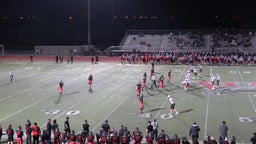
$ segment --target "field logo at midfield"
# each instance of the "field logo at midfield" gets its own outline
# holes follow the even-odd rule
[[[218,95],[228,94],[235,93],[241,93],[256,92],[256,82],[251,82],[240,84],[242,83],[232,82],[222,82],[220,88],[217,88],[213,90],[211,90],[212,88],[212,86],[210,82],[201,81],[197,83],[209,91],[204,92],[205,94]]]

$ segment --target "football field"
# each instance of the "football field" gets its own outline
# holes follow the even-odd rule
[[[219,132],[219,127],[224,120],[229,128],[228,133],[229,138],[236,135],[238,143],[250,143],[250,138],[256,130],[256,67],[242,66],[203,66],[203,72],[199,74],[199,79],[191,77],[190,90],[185,92],[182,83],[186,73],[190,70],[190,66],[184,65],[155,65],[155,70],[157,79],[163,74],[165,77],[165,86],[162,90],[158,87],[151,89],[150,73],[151,65],[129,64],[121,64],[118,62],[102,62],[93,65],[89,62],[78,62],[71,64],[58,64],[48,61],[35,61],[33,64],[26,61],[0,61],[0,123],[5,131],[10,123],[16,130],[19,124],[24,128],[26,120],[29,119],[32,123],[37,122],[41,129],[46,129],[46,124],[48,119],[56,119],[61,131],[63,130],[63,124],[66,117],[69,116],[70,126],[76,132],[81,131],[84,120],[88,120],[91,129],[95,134],[106,119],[109,121],[110,126],[117,130],[124,124],[131,132],[138,126],[145,136],[147,121],[156,119],[159,124],[159,131],[163,129],[171,138],[175,133],[180,137],[187,136],[189,140],[189,128],[195,121],[201,129],[199,139],[201,142],[206,135],[215,136],[218,140]],[[144,107],[143,113],[139,113],[139,103],[136,97],[136,84],[142,81],[144,72],[147,72],[147,88],[143,90],[145,109]],[[170,106],[167,97],[168,93],[172,95],[176,102],[176,108],[180,113],[175,116],[168,115]],[[221,77],[221,87],[214,90],[211,89],[210,74],[219,74]],[[90,89],[87,83],[89,74],[92,74],[94,78],[92,89]],[[61,79],[64,83],[63,95],[60,95],[58,89],[58,83]],[[167,72],[172,69],[172,77],[171,84],[167,84]],[[14,75],[14,80],[11,84],[9,74],[11,70]]]

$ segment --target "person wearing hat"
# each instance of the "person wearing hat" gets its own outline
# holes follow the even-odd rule
[[[174,98],[170,95],[168,95],[168,99],[171,106],[170,107],[170,114],[174,113],[174,111],[176,115],[180,113],[175,109],[175,103]]]

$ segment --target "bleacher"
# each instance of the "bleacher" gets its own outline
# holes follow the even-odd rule
[[[235,31],[235,30],[226,31],[216,30],[178,30],[162,30],[164,31],[158,30],[128,30],[122,40],[117,49],[116,47],[114,52],[131,52],[135,51],[146,52],[206,52],[213,51],[225,53],[236,52],[251,52],[255,51],[256,41],[256,37],[254,31],[244,30],[245,31],[239,30]],[[105,51],[111,51],[111,48],[109,48]]]

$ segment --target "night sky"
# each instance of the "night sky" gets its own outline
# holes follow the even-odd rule
[[[241,1],[221,0],[134,0],[90,0],[91,4],[91,22],[92,42],[102,47],[106,47],[112,45],[116,45],[120,42],[127,29],[214,29],[221,27],[244,29],[255,29],[256,25],[256,9],[253,1],[245,0]],[[2,0],[0,7],[0,31],[2,34],[0,37],[0,42],[9,45],[71,45],[76,45],[87,44],[87,0]]]

